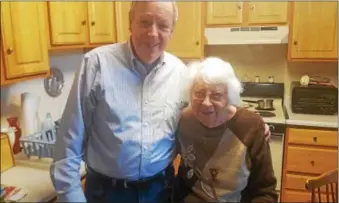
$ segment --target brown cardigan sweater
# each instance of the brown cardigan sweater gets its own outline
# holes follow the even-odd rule
[[[278,196],[274,190],[276,186],[276,180],[273,169],[269,144],[265,139],[264,130],[264,123],[261,117],[256,114],[245,109],[239,108],[233,118],[222,125],[214,128],[208,128],[202,125],[194,116],[189,106],[184,112],[179,123],[177,147],[181,154],[181,163],[179,173],[180,178],[184,180],[185,185],[192,190],[194,195],[206,202],[214,202],[218,201],[225,202],[277,202]]]

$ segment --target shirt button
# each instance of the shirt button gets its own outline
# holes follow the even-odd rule
[[[145,104],[148,104],[150,102],[147,100],[146,99]]]

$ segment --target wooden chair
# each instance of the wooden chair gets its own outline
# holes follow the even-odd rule
[[[338,169],[336,169],[329,172],[323,174],[317,177],[308,179],[306,181],[306,189],[312,193],[312,202],[319,202],[321,203],[323,198],[324,199],[326,195],[326,202],[338,202]],[[318,197],[318,201],[316,201],[316,196],[319,196]],[[317,191],[317,195],[316,194]]]

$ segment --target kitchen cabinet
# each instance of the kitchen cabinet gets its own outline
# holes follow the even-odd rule
[[[206,2],[206,25],[211,26],[242,26],[255,25],[278,24],[286,24],[288,20],[287,16],[288,10],[289,5],[287,1],[285,2],[216,2],[212,1],[210,2]]]
[[[172,37],[169,42],[167,50],[165,50],[169,52],[180,58],[199,58],[203,57],[204,52],[203,51],[204,46],[203,39],[202,6],[202,2],[177,2],[179,17],[173,33]],[[118,42],[122,42],[128,40],[130,35],[129,26],[129,11],[131,4],[130,2],[116,2],[116,11],[117,27],[119,28],[117,31],[117,36]]]
[[[179,1],[177,2],[179,17],[172,36],[168,45],[167,51],[173,54],[178,57],[183,58],[202,58],[204,55],[204,45],[203,36],[204,30],[203,30],[202,7],[202,2],[185,2]]]
[[[89,31],[90,34],[89,39],[89,43],[91,44],[95,44],[112,43],[117,40],[116,39],[116,32],[115,7],[114,2],[88,2],[88,18],[90,26]]]
[[[289,60],[317,60],[324,61],[338,60],[338,2],[292,2],[292,13],[290,25],[290,34],[288,46],[288,56]]]
[[[88,47],[99,44],[106,44],[116,42],[116,31],[114,6],[114,2],[48,2],[48,7],[50,31],[50,37],[51,49],[58,46],[64,48],[68,48],[69,46]]]
[[[281,202],[311,202],[311,193],[305,190],[305,183],[307,179],[321,174],[337,168],[338,162],[338,142],[337,129],[329,130],[320,129],[296,128],[292,127],[287,129],[284,146],[283,184],[282,185]]]
[[[1,2],[1,59],[1,85],[11,84],[12,83],[29,79],[33,77],[37,77],[46,76],[49,71],[49,66],[47,38],[47,28],[44,2]]]
[[[130,35],[129,26],[130,25],[129,18],[129,11],[131,6],[131,2],[129,1],[123,1],[125,2],[118,1],[120,2],[116,2],[115,9],[116,7],[116,13],[117,31],[117,41],[120,42],[124,42],[128,40]]]

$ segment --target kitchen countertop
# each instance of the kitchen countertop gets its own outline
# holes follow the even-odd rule
[[[338,128],[338,115],[323,115],[303,114],[297,114],[292,112],[289,98],[286,98],[285,102],[285,106],[288,116],[286,120],[286,124],[288,125],[307,126],[311,127],[330,128]]]
[[[52,162],[52,158],[45,158],[39,159],[33,157],[29,159],[24,153],[20,153],[15,156],[15,166],[5,171],[1,175],[1,184],[7,184],[11,186],[19,187],[27,191],[27,195],[19,202],[47,202],[53,199],[56,195],[50,178],[49,171],[50,166]],[[82,161],[80,172],[81,176],[85,176],[85,165]]]

